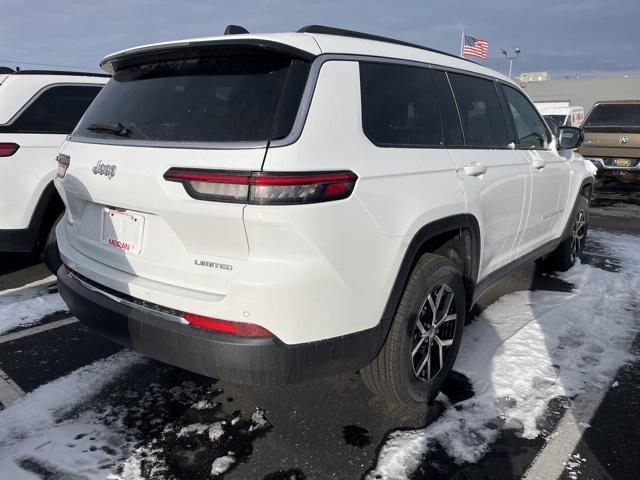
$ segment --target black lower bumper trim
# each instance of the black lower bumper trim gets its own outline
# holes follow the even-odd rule
[[[94,288],[85,284],[65,270],[64,265],[58,272],[59,291],[74,315],[86,325],[116,342],[163,362],[201,374],[235,383],[253,385],[285,384],[357,369],[366,365],[374,359],[382,345],[386,331],[382,323],[371,329],[349,335],[301,344],[288,345],[275,338],[263,339],[245,338],[211,332],[197,327],[167,319],[162,313],[120,301],[110,295],[101,293]]]
[[[36,241],[38,233],[37,229],[29,227],[24,229],[14,229],[10,230],[6,229],[0,230],[0,252],[17,252],[24,253],[33,251]]]

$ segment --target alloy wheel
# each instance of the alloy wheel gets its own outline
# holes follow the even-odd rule
[[[429,382],[442,370],[449,350],[454,341],[456,330],[456,322],[457,316],[455,304],[455,296],[453,291],[446,283],[435,286],[428,295],[418,313],[412,335],[411,354],[411,360],[415,377],[422,381]]]

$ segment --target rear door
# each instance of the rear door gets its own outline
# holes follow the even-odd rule
[[[523,156],[512,148],[508,127],[496,86],[492,80],[455,73],[448,73],[462,123],[464,134],[464,145],[450,145],[450,153],[456,161],[466,197],[468,210],[478,218],[482,235],[482,254],[479,276],[483,277],[514,259],[517,239],[522,227],[525,213],[528,207],[530,174],[528,163]]]
[[[188,289],[224,294],[249,253],[243,221],[244,202],[230,199],[232,186],[167,181],[164,176],[170,169],[220,171],[222,175],[261,170],[269,139],[285,137],[291,129],[308,73],[308,63],[285,55],[252,47],[236,48],[218,47],[205,51],[186,49],[161,58],[127,59],[128,64],[116,66],[114,76],[94,102],[62,152],[69,157],[69,167],[62,181],[68,211],[67,238],[75,250],[96,261],[144,279],[181,286]],[[197,192],[210,192],[210,188],[218,188],[216,199],[204,199]],[[287,114],[276,117],[279,108]]]

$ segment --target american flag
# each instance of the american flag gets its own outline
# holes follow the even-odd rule
[[[486,40],[480,39],[465,35],[464,38],[463,55],[474,56],[484,59],[488,59],[488,43]]]

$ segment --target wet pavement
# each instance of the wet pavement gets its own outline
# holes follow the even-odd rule
[[[230,479],[288,479],[361,478],[374,467],[381,446],[392,431],[424,427],[439,417],[447,406],[439,399],[433,405],[410,408],[386,404],[372,395],[362,384],[356,372],[287,386],[269,387],[247,387],[220,382],[140,357],[127,369],[57,421],[63,425],[89,415],[93,423],[111,426],[110,433],[77,431],[68,446],[70,457],[93,455],[103,472],[114,470],[125,478],[212,478],[212,464],[228,462],[228,469],[219,476]],[[640,471],[640,457],[629,454],[640,439],[638,410],[640,362],[626,364],[618,374],[618,385],[610,390],[575,451],[577,466],[566,469],[563,478],[633,478],[632,473]],[[75,323],[5,342],[0,335],[0,368],[26,393],[123,349]],[[549,403],[546,414],[538,421],[543,434],[535,439],[524,439],[515,430],[502,430],[488,453],[478,463],[458,465],[442,451],[430,452],[412,478],[521,478],[570,404],[568,399],[558,397]],[[504,279],[480,299],[472,314],[477,315],[504,295],[523,290],[570,292],[574,286],[533,262]],[[619,192],[597,197],[591,211],[591,228],[639,235],[640,202],[628,201],[629,192]],[[0,290],[21,286],[48,275],[35,258],[26,255],[16,258],[0,257]],[[608,253],[607,246],[590,239],[584,262],[615,273],[620,267],[619,260]],[[473,397],[474,391],[465,376],[455,373],[445,384],[442,391],[452,404]],[[64,473],[34,456],[24,456],[21,467],[41,478],[65,478]],[[44,322],[54,322],[67,315],[58,313]]]

